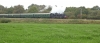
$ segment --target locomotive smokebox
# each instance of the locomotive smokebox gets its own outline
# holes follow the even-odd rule
[[[65,18],[66,18],[66,15],[65,14],[57,13],[50,13],[50,18],[62,18],[60,19]]]

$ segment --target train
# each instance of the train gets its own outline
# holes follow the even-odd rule
[[[68,17],[64,14],[56,13],[22,13],[18,14],[0,14],[0,18],[63,18],[61,19]]]

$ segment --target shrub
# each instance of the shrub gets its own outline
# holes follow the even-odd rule
[[[73,20],[69,20],[68,23],[71,24],[79,24],[80,22],[79,21],[81,20],[74,19]]]
[[[1,19],[0,23],[1,22],[2,23],[8,23],[12,21],[8,19]]]

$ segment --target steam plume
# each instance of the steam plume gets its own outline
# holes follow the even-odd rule
[[[66,7],[62,6],[52,6],[52,9],[50,13],[58,13],[63,14],[65,10]]]

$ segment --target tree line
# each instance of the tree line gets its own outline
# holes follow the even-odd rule
[[[100,7],[99,6],[95,6],[91,8],[86,8],[83,6],[79,7],[66,7],[65,14],[66,14],[68,18],[73,19],[100,19]]]
[[[51,6],[49,6],[49,7],[45,9],[46,6],[44,5],[31,4],[32,5],[28,6],[28,9],[26,9],[22,6],[24,5],[20,5],[12,6],[9,8],[5,7],[2,5],[0,5],[0,14],[7,14],[20,13],[49,13],[51,10]]]
[[[65,12],[64,12],[67,16],[67,18],[72,19],[100,19],[100,7],[98,6],[94,6],[91,8],[86,8],[83,6],[79,7],[66,7]],[[8,14],[21,13],[49,13],[52,9],[52,7],[50,5],[48,8],[44,8],[47,6],[43,5],[32,4],[28,6],[28,9],[25,9],[23,5],[20,5],[12,6],[9,8],[5,7],[2,5],[0,5],[0,14]]]

